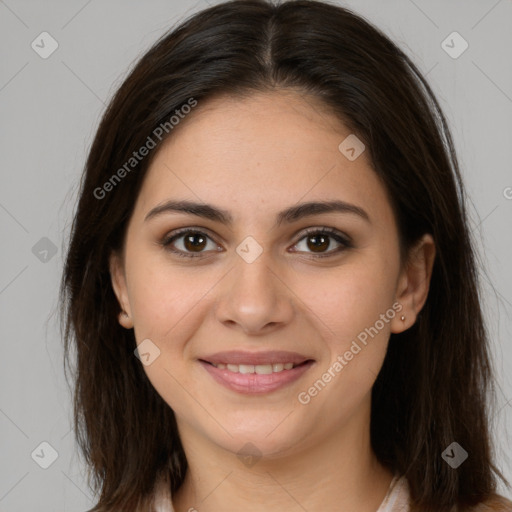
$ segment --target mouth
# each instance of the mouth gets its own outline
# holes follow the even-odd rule
[[[211,365],[220,370],[227,370],[233,373],[250,374],[255,373],[259,375],[266,375],[274,373],[279,373],[286,370],[292,370],[313,360],[308,360],[297,364],[292,362],[260,364],[256,365],[250,364],[214,363],[208,361],[200,360],[200,361]]]
[[[287,352],[271,352],[255,354],[236,352],[225,352],[197,360],[216,382],[233,391],[244,394],[259,394],[272,392],[284,387],[297,380],[315,364],[315,360],[303,356],[299,354]]]

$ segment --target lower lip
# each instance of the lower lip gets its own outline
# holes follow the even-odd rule
[[[209,363],[203,361],[199,361],[201,364],[217,382],[234,391],[245,394],[255,394],[272,392],[283,387],[300,378],[314,363],[314,361],[310,361],[289,370],[284,370],[270,374],[261,374],[253,373],[245,374],[233,372],[226,369],[221,370]]]

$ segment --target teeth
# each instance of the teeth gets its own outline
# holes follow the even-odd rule
[[[294,363],[280,363],[257,365],[246,365],[242,364],[238,365],[232,364],[219,363],[213,365],[222,370],[226,369],[232,372],[244,374],[252,373],[261,374],[268,374],[280,372],[284,370],[289,370],[294,367]]]
[[[255,366],[253,365],[239,365],[239,373],[245,374],[250,373],[254,373],[255,371]]]
[[[270,364],[266,365],[255,365],[255,373],[260,374],[269,374],[273,373],[273,366]]]

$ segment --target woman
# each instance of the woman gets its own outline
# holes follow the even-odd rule
[[[225,2],[200,12],[157,42],[139,61],[112,100],[100,124],[87,161],[62,282],[66,354],[76,347],[75,430],[100,497],[94,511],[115,511],[344,510],[363,512],[512,510],[512,504],[496,494],[496,477],[502,477],[493,462],[488,422],[492,377],[478,289],[478,276],[466,216],[464,190],[450,133],[436,99],[414,64],[383,33],[346,9],[318,1],[289,1],[277,6],[262,0]]]

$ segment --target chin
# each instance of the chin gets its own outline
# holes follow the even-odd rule
[[[245,427],[239,424],[236,431],[228,430],[232,437],[226,435],[219,439],[211,439],[215,443],[238,456],[250,455],[269,458],[279,458],[288,455],[291,451],[296,450],[299,442],[306,435],[295,432],[277,422],[272,425],[267,423],[257,428],[253,425]]]

